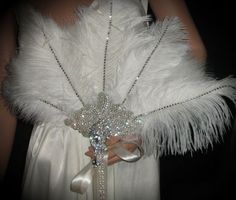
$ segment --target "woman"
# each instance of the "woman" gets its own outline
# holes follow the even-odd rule
[[[92,158],[94,155],[94,149],[90,147],[86,150],[89,145],[80,135],[64,134],[68,131],[68,127],[64,128],[55,126],[48,126],[44,124],[37,124],[34,129],[28,153],[26,173],[24,184],[24,193],[26,198],[51,199],[69,199],[92,198],[92,192],[90,187],[85,195],[81,196],[68,190],[68,186],[74,174],[78,169],[82,169],[89,160],[82,158],[84,153]],[[113,166],[109,168],[108,195],[108,199],[155,199],[159,198],[158,165],[158,161],[151,156],[135,163],[128,164],[123,162],[118,162],[122,159],[111,151],[108,158],[108,164]],[[204,62],[206,55],[204,46],[192,20],[183,1],[173,0],[150,0],[149,3],[155,15],[158,19],[162,19],[168,16],[178,16],[186,28],[189,34],[188,41],[191,48],[191,53],[200,63]],[[54,20],[59,26],[66,27],[70,30],[70,26],[77,23],[77,16],[73,10],[79,5],[84,4],[95,9],[98,13],[103,11],[96,3],[89,1],[61,1],[56,4],[52,1],[42,2],[31,2],[43,15],[48,16]],[[16,121],[14,116],[11,115],[2,100],[1,107],[1,120],[4,125],[1,129],[1,141],[5,145],[1,145],[1,171],[3,175],[6,168],[14,135]],[[9,12],[4,21],[1,38],[1,51],[3,56],[1,62],[2,75],[1,80],[3,80],[5,73],[4,68],[14,55],[16,30],[16,24],[13,13]],[[60,31],[50,19],[46,18],[46,25],[48,25],[49,29],[59,31],[59,39],[66,33],[61,34]],[[129,143],[122,146],[133,153],[139,144]],[[140,15],[140,3],[136,0],[130,0],[130,5],[126,2],[131,10],[133,5],[138,6],[136,11]],[[39,41],[50,41],[47,30],[40,36]],[[120,138],[112,137],[108,142],[108,147],[119,142]],[[35,16],[33,11],[34,22],[42,23],[42,17]],[[53,55],[57,58],[55,51],[49,42],[49,46]],[[110,27],[114,34],[117,28],[115,23]],[[118,2],[114,3],[114,8],[120,8]],[[132,184],[127,183],[127,179],[133,181]],[[69,146],[75,147],[80,146],[78,150]],[[59,129],[63,131],[58,135]],[[50,137],[45,133],[50,132]],[[184,52],[187,48],[183,46]],[[65,151],[60,149],[66,147]],[[114,20],[117,14],[113,15]],[[199,148],[205,145],[200,144]],[[31,11],[26,14],[32,14]],[[79,160],[75,157],[79,156]]]

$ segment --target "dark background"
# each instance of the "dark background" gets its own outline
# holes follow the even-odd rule
[[[162,200],[205,200],[228,199],[236,199],[236,195],[234,191],[236,179],[236,125],[235,128],[229,128],[223,139],[219,143],[215,144],[213,149],[209,149],[203,152],[190,153],[183,156],[166,156],[160,159],[161,193]],[[199,31],[207,50],[208,56],[207,63],[208,71],[215,73],[217,77],[222,78],[228,75],[232,74],[236,75],[236,63],[235,59],[236,53],[235,30],[235,8],[232,1],[223,1],[217,2],[213,0],[186,0],[187,5]],[[1,186],[1,199],[19,199],[21,191],[21,185],[28,143],[32,126],[19,120],[18,122],[16,136],[13,149],[4,183]],[[14,2],[2,1],[1,14],[3,14]],[[235,113],[235,110],[230,102],[228,103],[232,108],[232,112]],[[232,126],[234,121],[232,120]]]
[[[201,200],[236,199],[236,162],[236,123],[234,128],[229,129],[220,143],[214,145],[214,149],[209,149],[203,152],[190,153],[183,156],[168,156],[161,158],[160,166],[161,184],[161,194],[162,200]],[[231,74],[236,75],[236,57],[235,22],[235,7],[231,1],[197,0],[186,0],[188,7],[201,36],[206,47],[208,56],[207,61],[208,71],[214,73],[217,77],[222,78]],[[229,102],[229,104],[232,108],[232,111],[235,115],[235,110]],[[232,120],[232,126],[234,121]]]

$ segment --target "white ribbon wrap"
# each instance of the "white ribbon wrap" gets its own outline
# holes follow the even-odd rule
[[[92,161],[91,161],[74,177],[71,183],[71,191],[76,192],[82,194],[84,194],[89,186],[93,181],[95,182],[94,189],[94,193],[95,199],[103,199],[105,198],[100,198],[99,193],[97,190],[99,188],[97,184],[98,182],[99,184],[99,168],[100,166],[93,165]],[[142,147],[136,142],[134,141],[122,141],[115,144],[110,147],[110,151],[111,151],[122,160],[128,162],[135,162],[139,160],[142,156],[143,155],[143,151]],[[106,171],[108,160],[108,152],[106,152],[103,158],[104,158],[103,161],[102,166],[104,171],[104,177],[106,178]],[[133,144],[137,145],[137,149],[133,152],[128,151],[128,150],[123,147],[124,144]],[[106,179],[103,185],[105,193],[106,193],[106,181],[107,183]]]

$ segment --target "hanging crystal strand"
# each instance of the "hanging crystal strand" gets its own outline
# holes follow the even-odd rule
[[[105,141],[106,143],[105,133],[100,133],[97,138],[99,140],[95,141],[98,143],[100,142],[100,145],[96,145],[95,150],[95,158],[94,162],[95,172],[93,182],[93,196],[94,200],[106,200],[107,198],[107,159],[106,146]],[[105,92],[106,81],[106,77],[107,57],[108,49],[111,31],[112,23],[113,0],[110,0],[109,9],[109,15],[108,30],[106,38],[104,53],[103,72],[103,84],[102,89],[103,87],[103,92]],[[94,136],[93,137],[95,140]]]
[[[95,169],[94,171],[95,171],[93,178],[93,199],[96,200],[106,200],[107,198],[107,154],[106,150],[107,148],[105,143],[106,141],[106,134],[104,134],[104,126],[98,123],[93,126],[91,130],[90,137],[90,142],[94,149],[95,158],[94,158],[92,162]]]
[[[98,166],[95,166],[95,173],[93,179],[93,196],[94,200],[106,200],[107,198],[107,163],[104,159],[104,153],[102,153],[97,155],[96,156],[97,162],[100,162]]]

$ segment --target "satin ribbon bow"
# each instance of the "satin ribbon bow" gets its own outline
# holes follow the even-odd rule
[[[122,160],[128,162],[135,162],[139,160],[142,156],[143,154],[143,150],[142,148],[137,142],[133,141],[122,141],[120,142],[115,144],[110,147],[110,151],[111,151]],[[83,194],[87,191],[87,189],[92,183],[94,176],[96,168],[96,164],[93,164],[93,160],[92,160],[72,179],[71,186],[71,191]],[[128,151],[128,150],[123,147],[124,144],[133,144],[137,145],[137,149],[133,152]],[[108,153],[107,151],[104,155],[104,162],[107,166],[108,157]]]

